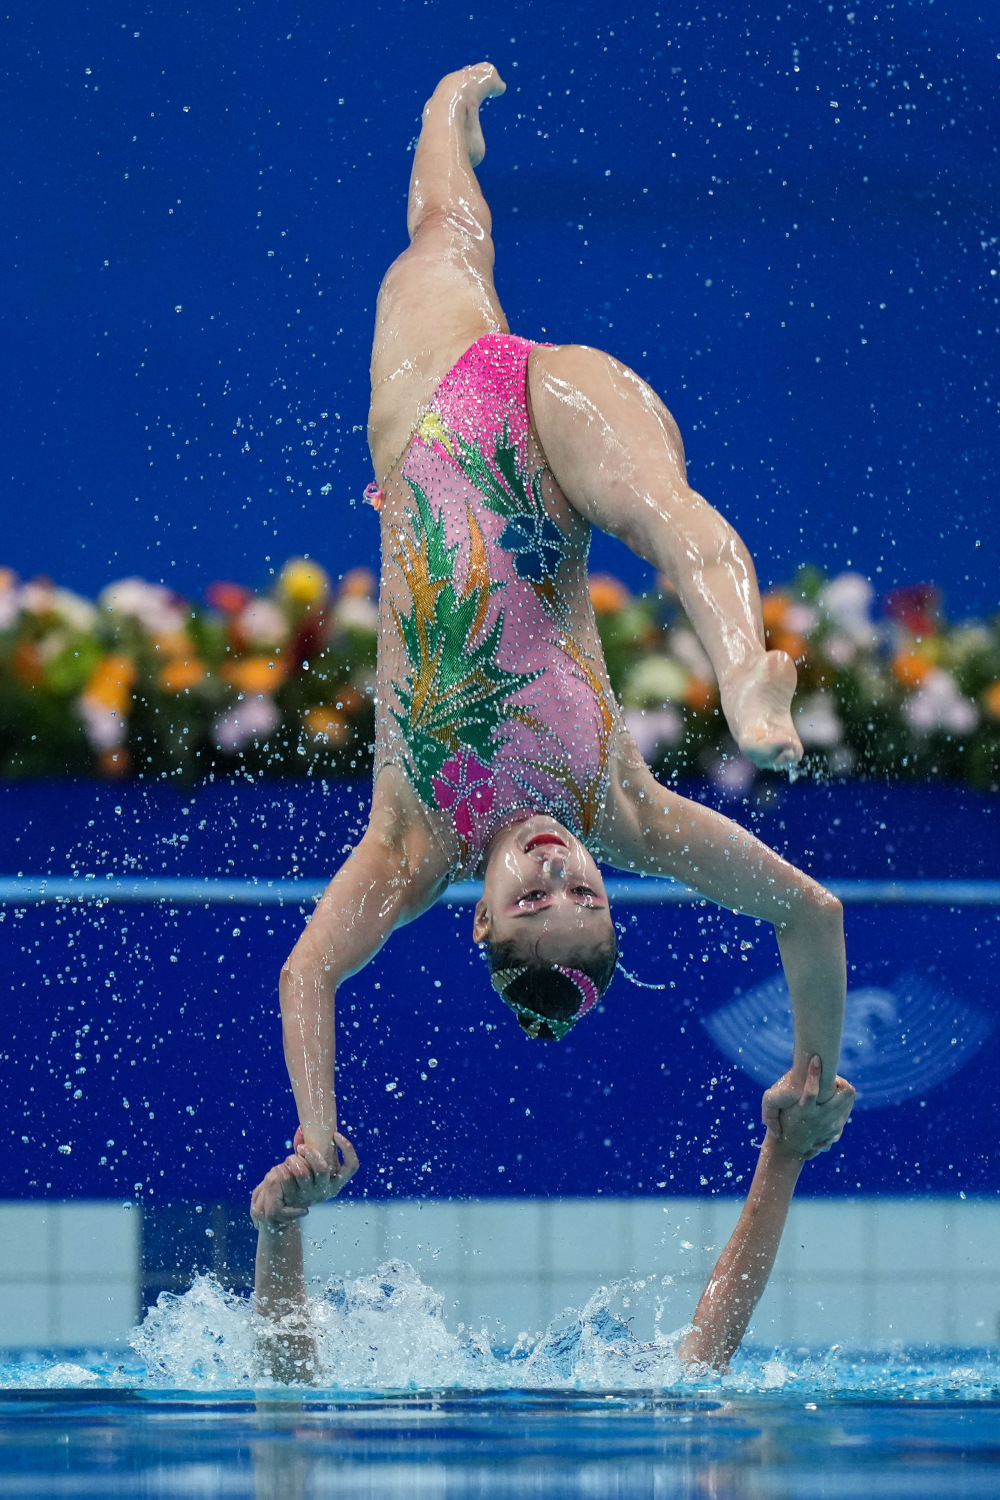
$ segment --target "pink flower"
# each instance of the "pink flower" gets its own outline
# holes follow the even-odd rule
[[[463,749],[458,755],[449,759],[442,766],[440,776],[431,779],[439,809],[453,809],[455,830],[466,839],[471,835],[475,820],[486,816],[492,807],[495,795],[489,769],[471,752]]]

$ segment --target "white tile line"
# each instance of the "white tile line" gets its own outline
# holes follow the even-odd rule
[[[0,903],[16,906],[55,901],[125,904],[225,905],[311,907],[326,888],[327,881],[264,878],[239,879],[164,877],[122,877],[94,873],[70,878],[43,874],[0,876]],[[831,880],[826,885],[845,905],[884,905],[1000,906],[1000,880]],[[611,877],[605,884],[610,901],[626,906],[691,904],[706,901],[699,893],[668,879]],[[438,900],[440,906],[473,906],[482,893],[478,882],[456,882]]]

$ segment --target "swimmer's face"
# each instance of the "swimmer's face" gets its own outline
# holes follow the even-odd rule
[[[570,832],[548,815],[538,815],[501,831],[491,849],[485,875],[483,897],[476,907],[473,940],[500,943],[515,940],[527,957],[555,964],[570,964],[591,950],[615,939],[605,886],[593,857]]]

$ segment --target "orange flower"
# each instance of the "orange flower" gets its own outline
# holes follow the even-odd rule
[[[782,592],[773,591],[765,594],[761,600],[763,622],[766,630],[778,630],[783,626],[790,602],[788,595]]]
[[[626,608],[632,598],[629,591],[617,578],[608,574],[593,574],[589,580],[590,597],[595,614],[607,616],[615,614]]]
[[[180,656],[190,649],[192,643],[184,629],[152,635],[152,641],[155,649],[168,656]]]
[[[42,660],[33,644],[27,641],[21,641],[12,653],[11,664],[14,675],[21,685],[28,688],[39,686],[43,680],[44,668]]]
[[[378,584],[375,574],[368,567],[356,567],[349,570],[344,576],[339,585],[339,597],[344,598],[361,598],[370,599],[375,597],[378,588]]]
[[[227,614],[237,614],[253,596],[252,590],[243,585],[224,580],[220,580],[209,584],[205,591],[206,598],[211,607]]]
[[[136,677],[136,666],[130,659],[122,655],[110,654],[103,657],[94,670],[83,691],[83,697],[95,705],[119,715],[124,713],[130,701],[132,688]]]
[[[802,635],[791,631],[778,629],[768,633],[767,643],[771,648],[784,651],[797,663],[801,663],[805,660],[808,650],[808,643]]]
[[[714,684],[701,677],[692,674],[688,679],[684,691],[684,702],[688,707],[697,712],[706,712],[715,706],[718,698],[717,688]]]
[[[897,652],[893,659],[892,666],[893,675],[902,686],[915,689],[919,688],[935,664],[925,655],[912,650]]]
[[[992,717],[1000,719],[1000,678],[987,688],[984,695],[985,706]]]
[[[97,768],[100,774],[110,777],[116,777],[126,775],[130,768],[130,757],[128,751],[122,747],[117,749],[106,749],[100,752],[97,758]]]
[[[256,694],[274,692],[287,677],[287,666],[283,661],[258,654],[228,664],[222,668],[222,678],[243,693]]]
[[[206,670],[203,662],[196,657],[186,658],[177,657],[165,663],[158,674],[157,681],[160,688],[168,692],[179,693],[195,686],[204,679]]]
[[[303,723],[307,730],[316,737],[325,737],[335,746],[343,746],[350,739],[350,726],[341,714],[328,706],[317,706],[306,710],[303,716]]]

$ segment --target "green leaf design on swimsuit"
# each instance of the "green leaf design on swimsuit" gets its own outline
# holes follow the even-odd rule
[[[502,433],[496,436],[494,448],[494,465],[500,476],[490,466],[479,448],[456,434],[449,434],[456,460],[466,475],[479,491],[486,505],[497,514],[507,519],[523,515],[544,517],[545,511],[541,491],[541,469],[536,470],[526,483],[518,463],[517,446],[510,441],[509,426],[505,420]]]
[[[502,608],[489,631],[483,634],[491,594],[500,586],[490,581],[482,535],[470,512],[470,559],[465,591],[459,595],[454,585],[454,563],[458,547],[447,545],[442,512],[435,516],[420,485],[407,479],[416,503],[411,534],[396,533],[396,557],[410,590],[412,608],[407,612],[393,611],[410,669],[396,690],[402,712],[392,710],[410,751],[415,789],[428,806],[436,805],[432,782],[446,759],[463,745],[473,751],[484,765],[489,765],[495,752],[494,732],[510,718],[509,700],[539,674],[508,672],[495,662],[503,627]]]

